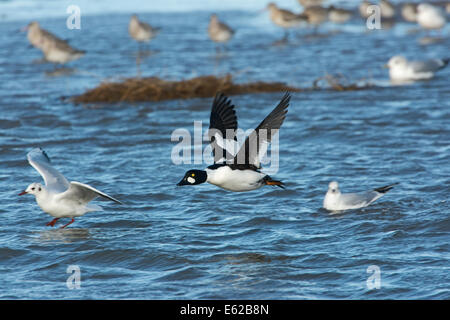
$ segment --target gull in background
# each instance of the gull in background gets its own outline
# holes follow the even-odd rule
[[[417,21],[422,28],[429,30],[441,29],[445,26],[446,22],[446,17],[444,11],[439,8],[430,4],[426,3],[422,3],[417,6]]]
[[[27,154],[27,158],[30,165],[34,167],[44,179],[45,186],[39,183],[32,183],[22,192],[18,195],[30,194],[34,195],[38,204],[43,211],[54,217],[54,219],[45,225],[53,227],[59,218],[71,218],[70,222],[60,228],[62,229],[73,223],[75,218],[83,215],[88,212],[95,211],[103,211],[100,206],[88,203],[99,196],[121,204],[120,201],[88,185],[74,181],[70,182],[59,172],[51,166],[50,160],[45,151],[40,148],[35,148]]]
[[[446,67],[449,62],[449,59],[432,59],[424,61],[408,61],[405,57],[401,56],[393,56],[388,62],[385,67],[389,68],[389,74],[391,80],[399,82],[421,80],[425,80],[433,78],[436,72]]]
[[[329,183],[328,190],[325,196],[323,203],[324,208],[330,211],[340,211],[352,209],[357,209],[361,208],[366,207],[381,197],[399,183],[396,183],[364,192],[354,193],[340,193],[338,182],[333,181]]]

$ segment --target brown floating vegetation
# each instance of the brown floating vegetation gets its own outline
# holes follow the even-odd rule
[[[213,97],[218,92],[222,92],[227,95],[233,95],[253,93],[284,92],[283,91],[297,92],[323,89],[328,89],[318,87],[320,78],[315,81],[312,88],[301,88],[290,86],[280,82],[255,82],[240,84],[233,82],[231,74],[220,77],[212,76],[213,75],[196,77],[191,79],[178,81],[168,81],[156,77],[134,78],[128,78],[121,82],[103,82],[97,87],[77,96],[72,97],[71,100],[76,103],[106,103],[129,102],[160,101],[174,99],[181,99]],[[339,84],[339,78],[325,78],[332,89],[341,91],[348,90],[357,90],[364,89],[355,84]],[[332,81],[329,79],[338,79]]]

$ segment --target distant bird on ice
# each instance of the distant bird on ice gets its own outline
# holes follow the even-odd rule
[[[364,192],[354,193],[340,193],[338,182],[333,181],[329,183],[328,190],[325,196],[323,203],[324,208],[330,211],[340,211],[352,209],[357,209],[361,208],[366,207],[381,197],[399,183],[396,183]]]
[[[30,165],[34,167],[44,179],[45,186],[39,183],[31,183],[24,192],[19,193],[19,195],[30,194],[35,195],[37,203],[43,211],[54,217],[54,219],[46,225],[53,227],[59,218],[71,218],[70,222],[60,228],[64,228],[73,223],[75,218],[83,215],[88,212],[95,211],[100,211],[103,209],[99,205],[87,204],[92,200],[99,196],[121,204],[120,201],[88,185],[78,182],[73,181],[69,183],[64,176],[50,165],[50,160],[45,151],[40,148],[35,148],[27,154],[27,158]]]

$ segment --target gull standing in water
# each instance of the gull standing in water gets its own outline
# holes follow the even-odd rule
[[[338,182],[334,181],[329,183],[328,191],[325,196],[323,203],[324,208],[330,211],[340,211],[352,209],[357,209],[361,208],[366,207],[381,197],[394,187],[393,186],[399,184],[396,183],[364,192],[354,193],[344,193],[346,194],[340,192]]]
[[[388,62],[385,67],[389,68],[389,74],[392,81],[399,82],[421,80],[425,80],[433,78],[436,72],[446,67],[449,62],[449,59],[432,59],[424,61],[408,61],[405,57],[401,56],[393,56]]]
[[[19,195],[31,194],[35,196],[38,204],[43,211],[54,217],[54,219],[46,225],[53,227],[59,218],[71,218],[70,222],[60,228],[64,228],[74,222],[74,218],[81,216],[88,212],[95,211],[100,211],[103,209],[99,205],[87,204],[92,200],[99,196],[121,204],[120,201],[88,185],[74,181],[70,182],[60,173],[50,165],[50,160],[45,151],[40,148],[35,148],[27,154],[27,158],[30,165],[34,167],[44,179],[45,186],[39,183],[32,183],[22,192]]]

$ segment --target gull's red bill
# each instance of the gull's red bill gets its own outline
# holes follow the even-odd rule
[[[24,191],[18,194],[19,196],[27,194],[27,193],[28,192]]]

